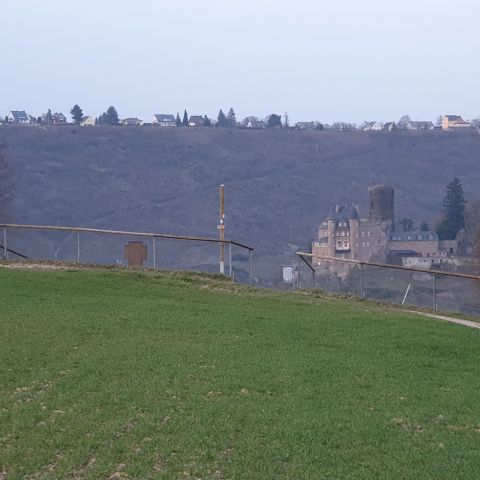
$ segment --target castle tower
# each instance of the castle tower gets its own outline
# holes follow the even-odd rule
[[[368,187],[369,199],[369,222],[376,223],[391,222],[394,226],[395,214],[394,188],[390,186],[380,185]]]

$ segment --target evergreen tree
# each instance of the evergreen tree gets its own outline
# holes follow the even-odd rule
[[[189,119],[188,114],[186,110],[187,109],[185,109],[183,117],[183,126],[187,127],[189,123]]]
[[[179,113],[177,112],[176,118],[176,122],[175,122],[177,127],[183,126],[182,125],[182,121],[181,121]]]
[[[227,123],[226,127],[227,126],[230,128],[235,128],[236,126],[236,116],[234,111],[233,108],[231,108],[228,113],[226,119]]]
[[[5,117],[4,123],[7,124],[9,123],[9,120],[8,115],[6,116]]]
[[[289,126],[289,117],[287,111],[284,116],[284,128],[289,128],[290,124]]]
[[[102,124],[108,125],[111,126],[118,126],[119,124],[119,117],[115,107],[111,106],[110,106],[107,111],[103,114],[102,115]]]
[[[221,108],[220,110],[217,119],[217,126],[223,128],[228,126],[227,118]]]
[[[203,126],[208,128],[212,126],[211,121],[205,114],[203,122]]]
[[[83,117],[83,112],[81,108],[80,108],[78,104],[77,104],[71,109],[70,113],[75,124],[78,125],[79,125]]]
[[[459,231],[465,228],[465,207],[466,203],[464,196],[463,188],[459,179],[456,178],[446,186],[446,195],[443,201],[444,213],[444,218],[437,228],[437,233],[441,240],[454,240]]]
[[[430,231],[429,225],[428,225],[426,221],[422,221],[420,228],[420,231],[425,232]]]
[[[47,125],[51,125],[53,123],[53,119],[51,109],[48,109],[48,110],[45,116],[45,122]]]

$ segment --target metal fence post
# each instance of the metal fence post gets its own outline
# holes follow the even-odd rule
[[[8,259],[8,254],[7,237],[7,230],[8,229],[4,228],[4,243],[4,258],[5,260]]]
[[[155,272],[156,270],[156,238],[154,235],[153,240],[153,249],[152,247],[153,255],[153,268]]]
[[[437,311],[437,287],[436,274],[434,273],[432,274],[433,286],[433,303],[434,311]]]
[[[80,264],[80,233],[81,232],[77,231],[77,263]]]
[[[364,285],[364,266],[362,262],[360,265],[360,295],[361,299],[363,299],[365,298]]]
[[[232,245],[233,244],[229,243],[229,275],[231,279],[232,277],[233,272],[232,261]]]
[[[253,283],[253,267],[252,256],[252,252],[253,251],[249,250],[249,282],[251,286]]]

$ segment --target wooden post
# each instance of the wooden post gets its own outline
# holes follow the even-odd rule
[[[224,199],[225,195],[224,190],[224,186],[223,184],[219,186],[220,200],[220,222],[218,226],[220,241],[221,241],[220,246],[220,273],[225,275],[225,248],[224,244],[225,236],[225,225],[224,221],[225,217],[224,206]]]

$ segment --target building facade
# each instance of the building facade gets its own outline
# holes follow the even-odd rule
[[[406,258],[431,259],[420,263],[428,266],[439,262],[435,260],[454,256],[457,252],[457,241],[440,241],[436,233],[429,231],[422,231],[400,232],[395,231],[395,210],[394,191],[393,187],[378,185],[369,188],[369,213],[367,218],[360,218],[358,207],[354,205],[338,205],[331,208],[328,215],[319,226],[311,247],[313,256],[312,261],[314,268],[321,273],[333,273],[342,277],[346,276],[352,267],[352,264],[333,261],[333,258],[354,260],[366,262],[371,261],[382,263],[405,264]]]

